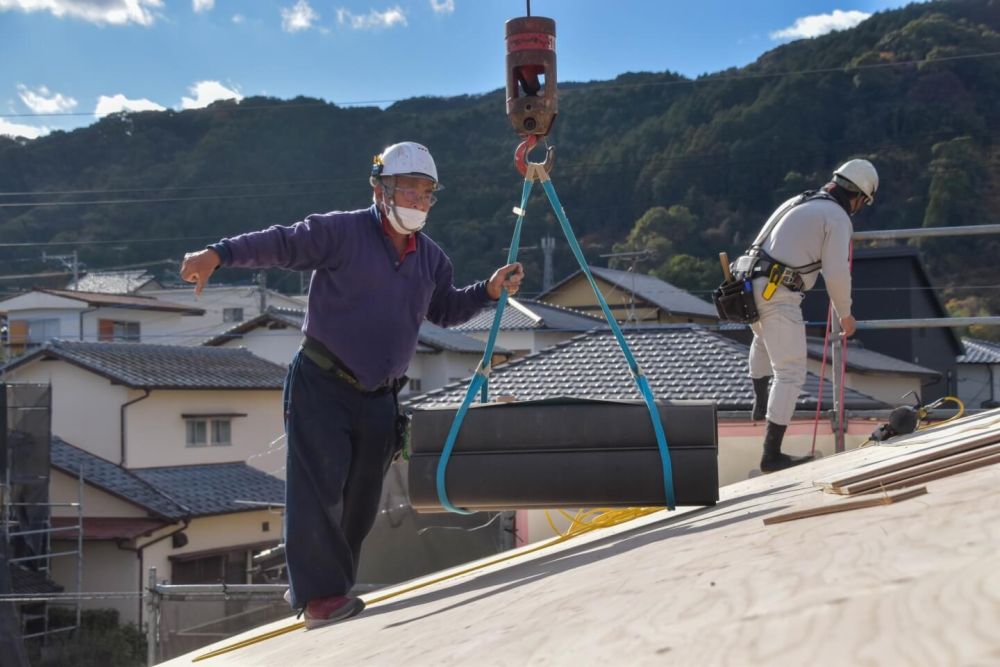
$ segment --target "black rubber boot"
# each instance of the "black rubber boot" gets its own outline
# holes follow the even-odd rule
[[[769,394],[769,386],[771,378],[769,375],[761,378],[752,378],[754,394],[754,399],[751,417],[753,421],[760,421],[765,418]]]
[[[768,421],[766,425],[766,431],[763,446],[763,454],[760,464],[761,473],[769,473],[793,467],[814,459],[813,455],[801,456],[791,456],[780,452],[787,425],[781,425]]]

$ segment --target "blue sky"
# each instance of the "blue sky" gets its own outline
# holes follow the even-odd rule
[[[56,129],[66,130],[93,123],[99,115],[125,110],[198,108],[223,98],[265,95],[288,99],[302,94],[340,104],[385,103],[414,96],[482,93],[504,85],[504,21],[525,14],[525,0],[0,0],[0,133],[32,138]],[[698,0],[533,0],[532,14],[553,17],[557,24],[557,49],[559,81],[603,80],[628,71],[675,71],[690,77],[746,64],[779,44],[854,26],[872,13],[909,4],[893,0]]]

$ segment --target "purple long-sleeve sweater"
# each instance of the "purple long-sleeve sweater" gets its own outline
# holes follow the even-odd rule
[[[383,229],[374,205],[364,210],[309,215],[306,219],[290,226],[278,226],[222,240],[210,247],[219,254],[222,266],[261,268],[275,267],[313,271],[303,332],[324,345],[348,366],[363,387],[371,389],[404,375],[416,349],[421,322],[425,319],[445,328],[468,320],[490,302],[485,280],[461,289],[453,287],[453,265],[442,249],[423,233],[418,233],[416,251],[401,259]]]

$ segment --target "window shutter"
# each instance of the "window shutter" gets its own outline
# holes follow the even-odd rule
[[[8,323],[8,344],[14,346],[22,346],[27,342],[28,332],[28,322],[25,320],[10,320]]]
[[[98,340],[104,342],[109,342],[114,340],[114,334],[115,324],[113,320],[99,319],[98,322]]]

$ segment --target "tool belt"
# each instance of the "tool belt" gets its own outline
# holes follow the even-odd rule
[[[755,323],[759,318],[750,280],[735,280],[725,281],[713,293],[713,301],[720,319],[724,321],[745,324]]]
[[[765,277],[769,280],[762,292],[762,297],[766,300],[770,300],[778,286],[783,286],[793,292],[800,292],[804,290],[805,284],[803,275],[814,272],[820,268],[822,262],[815,262],[797,267],[792,267],[781,263],[768,255],[759,248],[752,248],[748,253],[739,257],[732,265],[732,272],[735,279],[740,280],[752,281],[759,277]]]
[[[388,380],[381,385],[371,390],[365,389],[346,365],[320,342],[306,335],[303,340],[301,347],[301,352],[324,371],[332,374],[349,385],[357,391],[366,394],[382,394],[390,391],[397,395],[409,379],[405,377]]]

